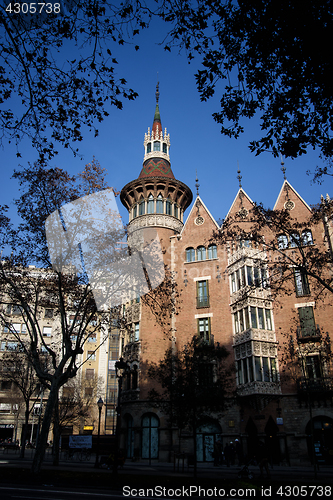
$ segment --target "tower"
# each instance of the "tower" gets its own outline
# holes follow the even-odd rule
[[[156,105],[152,129],[148,128],[144,138],[144,155],[142,168],[139,177],[125,185],[120,194],[121,201],[129,213],[128,237],[129,247],[137,231],[144,229],[155,229],[160,240],[165,268],[165,278],[163,283],[150,293],[127,304],[125,311],[124,347],[122,355],[128,366],[122,393],[122,405],[123,425],[126,429],[125,434],[125,447],[129,457],[136,456],[138,448],[142,458],[158,458],[156,435],[166,424],[164,415],[158,412],[152,416],[149,392],[153,383],[149,378],[147,373],[150,363],[158,362],[163,359],[167,350],[172,344],[172,328],[174,312],[172,305],[173,296],[172,247],[175,237],[182,231],[184,213],[192,200],[192,193],[189,187],[175,178],[171,168],[170,155],[170,137],[165,128],[163,133],[159,108],[159,87],[157,83],[156,94]],[[162,446],[167,446],[167,434],[159,439]],[[136,431],[138,428],[142,430],[142,434]]]
[[[175,178],[171,168],[170,155],[170,137],[165,127],[163,134],[159,108],[159,84],[157,84],[156,93],[156,105],[152,129],[148,128],[144,138],[144,156],[142,169],[138,178],[125,185],[120,194],[121,201],[129,212],[129,237],[137,230],[146,227],[153,227],[157,229],[163,249],[167,252],[170,243],[169,239],[171,235],[179,233],[183,226],[183,214],[192,201],[192,193],[189,187]]]

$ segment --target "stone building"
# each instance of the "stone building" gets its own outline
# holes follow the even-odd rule
[[[128,458],[170,460],[178,448],[177,429],[170,430],[166,416],[160,406],[149,399],[149,391],[155,384],[147,375],[147,365],[160,362],[169,346],[179,350],[195,336],[207,342],[218,342],[229,349],[231,361],[235,368],[233,402],[223,414],[213,415],[196,430],[196,451],[198,461],[213,461],[214,442],[221,439],[224,444],[239,439],[244,455],[251,456],[259,439],[265,441],[270,453],[270,461],[277,463],[308,463],[315,456],[321,462],[333,462],[333,436],[332,387],[330,349],[333,316],[331,291],[318,293],[318,281],[297,265],[299,254],[304,256],[309,251],[332,252],[332,222],[329,216],[310,227],[303,227],[298,231],[290,229],[295,222],[308,221],[312,210],[285,178],[274,209],[277,214],[280,209],[288,212],[288,231],[272,231],[267,223],[263,226],[261,238],[253,237],[253,213],[257,209],[241,186],[221,228],[198,193],[193,202],[191,190],[174,176],[170,160],[170,136],[162,129],[157,92],[152,130],[145,134],[143,166],[138,178],[125,185],[119,197],[129,213],[129,242],[138,229],[152,227],[157,230],[164,253],[164,261],[174,288],[170,288],[170,295],[176,297],[174,307],[169,307],[165,301],[164,316],[142,298],[127,304],[124,312],[128,330],[123,332],[121,355],[127,364],[121,395],[121,445]],[[182,442],[182,452],[193,453],[193,436],[190,430]],[[331,273],[330,263],[320,273]],[[232,237],[230,220],[237,228]],[[186,219],[183,212],[193,203]],[[274,273],[284,276],[280,284]]]
[[[118,381],[121,385],[120,445],[127,457],[145,460],[171,460],[179,445],[178,428],[170,428],[163,406],[150,399],[150,389],[159,387],[147,374],[148,366],[164,358],[167,349],[180,350],[195,337],[208,344],[218,343],[229,349],[229,361],[233,368],[233,385],[227,410],[212,414],[195,429],[197,460],[212,461],[214,444],[219,439],[225,444],[238,438],[244,455],[251,456],[259,439],[266,442],[272,463],[308,463],[314,459],[328,463],[333,461],[332,365],[331,344],[333,317],[331,292],[321,286],[320,279],[329,283],[332,271],[332,217],[328,210],[316,221],[309,206],[285,178],[272,215],[258,231],[258,213],[256,207],[241,185],[221,227],[210,213],[208,205],[199,195],[199,186],[194,200],[190,188],[173,174],[170,158],[170,136],[162,127],[157,92],[156,106],[152,129],[145,134],[143,166],[137,178],[126,184],[120,194],[121,201],[129,212],[128,245],[142,229],[152,228],[157,231],[162,249],[167,277],[156,293],[159,300],[151,300],[151,295],[136,298],[122,308],[120,324],[116,317],[88,338],[82,354],[81,378],[103,377],[104,383],[102,397],[104,401],[101,430],[102,434],[115,434],[117,427]],[[11,396],[7,380],[2,380],[0,388],[0,439],[20,436],[22,422],[17,413],[17,404]],[[57,328],[49,310],[40,312],[40,328],[47,342],[52,341]],[[74,432],[97,433],[97,406],[80,426],[67,431]],[[190,455],[194,452],[193,429],[188,428],[181,439],[181,450]],[[25,336],[24,325],[19,308],[8,312],[8,321]],[[1,353],[14,348],[5,325],[1,325]],[[30,418],[30,433],[33,440],[38,414],[38,410]],[[119,357],[126,362],[126,371],[116,370]],[[288,216],[280,222],[273,217],[281,211]],[[34,402],[41,405],[41,393],[37,391]],[[331,207],[331,200],[322,200],[322,206]],[[307,270],[310,255],[316,256]],[[69,383],[62,391],[70,393]],[[108,340],[100,345],[100,336]]]

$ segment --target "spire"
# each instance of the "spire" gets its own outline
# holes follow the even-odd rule
[[[280,152],[281,166],[281,171],[283,172],[284,180],[286,180],[286,167],[285,169],[283,158],[281,153]]]
[[[148,131],[145,135],[144,142],[145,153],[143,162],[143,166],[139,178],[146,177],[166,177],[174,179],[174,175],[171,168],[169,152],[170,146],[170,137],[165,127],[164,133],[162,132],[162,128],[159,107],[159,98],[160,94],[159,89],[159,82],[157,82],[155,95],[156,101],[156,105],[152,130],[151,132],[149,127]]]
[[[239,164],[238,162],[237,178],[239,182],[239,188],[243,188],[242,187],[241,178],[242,180],[241,172],[239,168]]]
[[[160,96],[159,89],[159,82],[157,82],[155,95],[156,99],[156,104],[154,118],[152,130],[154,133],[163,131],[162,130],[161,121],[159,107],[159,94]]]
[[[197,172],[196,170],[196,181],[195,185],[197,193],[197,198],[199,195],[199,186],[200,186],[198,181]]]

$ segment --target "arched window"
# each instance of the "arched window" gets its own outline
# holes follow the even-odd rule
[[[148,143],[147,146],[147,154],[151,152],[151,143]]]
[[[135,204],[133,208],[133,217],[134,219],[137,215],[137,205]]]
[[[217,248],[215,244],[208,246],[208,259],[210,259],[217,258]]]
[[[203,246],[199,246],[197,249],[197,260],[199,261],[206,260],[206,248]]]
[[[304,230],[302,233],[302,244],[306,246],[308,245],[312,245],[313,244],[313,240],[312,233],[310,230]]]
[[[163,198],[161,194],[159,194],[156,201],[156,213],[160,214],[164,213],[163,207],[164,203],[163,202]]]
[[[139,204],[139,215],[144,215],[145,213],[145,200],[142,199]]]
[[[178,218],[178,208],[175,204],[174,207],[174,217]]]
[[[284,249],[288,247],[288,239],[286,235],[284,234],[282,234],[277,237],[278,244],[278,248],[280,249]]]
[[[172,215],[172,204],[170,199],[168,198],[166,201],[166,214],[168,215]]]
[[[147,213],[150,214],[154,213],[154,199],[151,193],[148,198],[147,207]]]
[[[167,144],[165,143],[163,143],[163,153],[167,154]]]
[[[158,458],[159,438],[159,421],[157,416],[150,413],[146,414],[142,417],[142,458],[147,459],[154,459]]]
[[[300,237],[298,233],[296,232],[295,232],[290,235],[290,247],[294,248],[299,246],[300,244]]]
[[[154,147],[154,151],[160,151],[160,142],[158,141],[154,141],[153,146]]]
[[[194,248],[187,248],[186,251],[186,262],[191,262],[195,261],[195,252]]]

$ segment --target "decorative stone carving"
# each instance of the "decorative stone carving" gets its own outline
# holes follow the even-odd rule
[[[252,382],[242,385],[237,388],[237,394],[240,396],[245,396],[255,394],[281,394],[281,388],[279,383],[269,382],[265,382],[255,381],[257,382]]]
[[[184,224],[178,219],[172,216],[162,214],[157,216],[155,215],[144,215],[137,217],[130,222],[128,227],[129,235],[133,232],[143,227],[149,227],[153,226],[158,227],[164,227],[180,233]]]
[[[247,258],[254,259],[262,261],[266,261],[267,259],[267,253],[263,251],[259,251],[258,249],[249,248],[245,247],[237,250],[233,253],[232,254],[228,260],[228,267],[235,263],[236,262],[241,259]]]
[[[287,200],[284,205],[284,207],[286,210],[290,210],[294,209],[295,205],[295,203],[291,200]]]
[[[241,219],[245,219],[248,215],[248,210],[243,207],[238,211],[238,215]]]
[[[196,225],[202,225],[204,222],[204,218],[201,216],[197,216],[199,217],[196,217],[195,221],[194,221]]]

